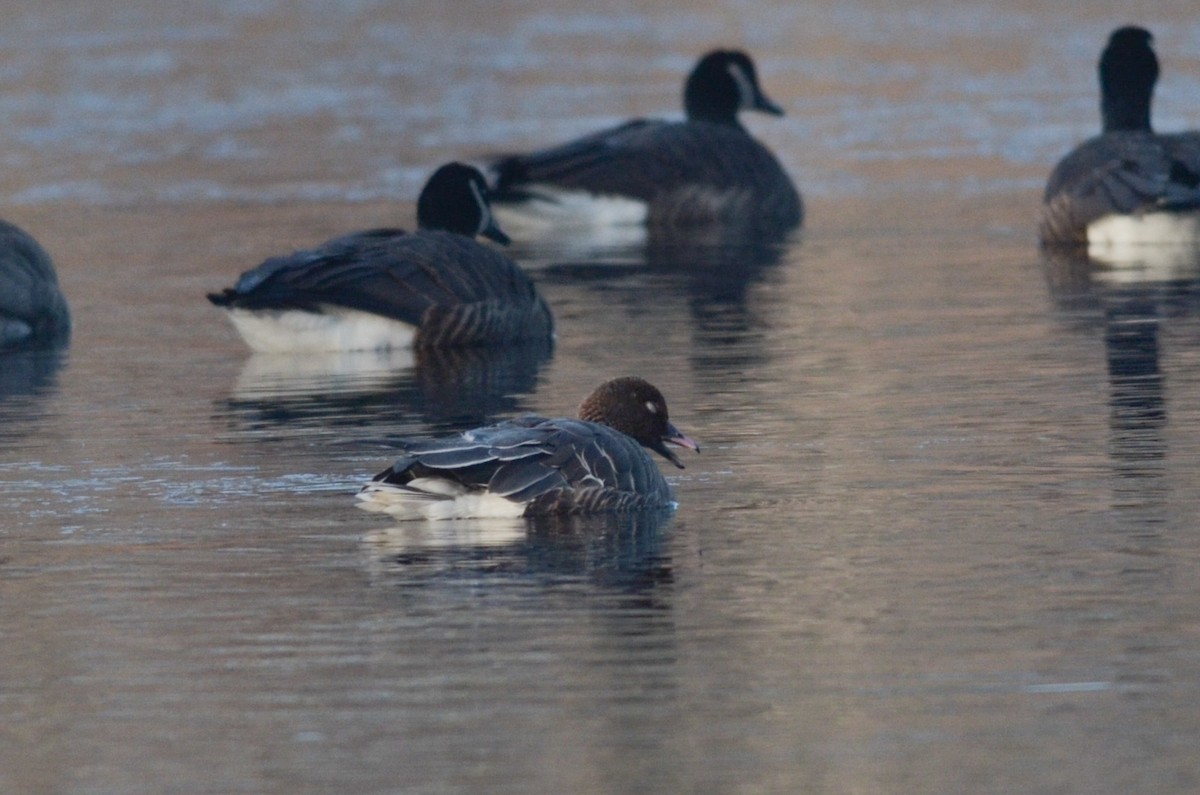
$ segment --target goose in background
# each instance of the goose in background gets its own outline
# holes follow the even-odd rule
[[[1045,190],[1039,226],[1040,239],[1044,245],[1087,245],[1092,254],[1101,258],[1121,259],[1133,247],[1158,243],[1200,245],[1200,131],[1158,135],[1151,127],[1151,100],[1160,69],[1148,30],[1130,26],[1117,29],[1111,35],[1099,61],[1102,132],[1073,149],[1053,170]]]
[[[527,275],[510,258],[474,240],[478,234],[503,244],[509,240],[492,219],[485,177],[474,167],[452,162],[433,172],[417,202],[418,230],[374,229],[337,237],[314,248],[272,258],[242,275],[234,287],[207,296],[213,304],[223,308],[251,348],[261,352],[338,351],[493,345],[553,337],[553,322],[550,310]]]
[[[718,49],[703,56],[685,81],[684,93],[685,121],[637,119],[548,149],[500,157],[490,164],[496,180],[493,198],[498,216],[514,234],[536,236],[562,226],[646,226],[651,232],[721,224],[736,225],[750,232],[781,234],[802,224],[803,206],[800,195],[774,155],[739,123],[738,112],[751,109],[779,117],[784,112],[761,89],[754,63],[744,52]]]
[[[32,236],[13,224],[0,220],[0,352],[58,347],[70,340],[71,318],[67,302],[60,288],[51,258]]]

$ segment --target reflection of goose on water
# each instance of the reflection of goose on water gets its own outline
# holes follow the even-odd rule
[[[1200,251],[1173,245],[1143,246],[1123,260],[1110,260],[1092,257],[1086,249],[1065,247],[1046,247],[1041,250],[1041,262],[1052,296],[1060,306],[1100,306],[1109,298],[1123,290],[1153,297],[1154,302],[1170,314],[1189,314],[1195,311],[1200,291]]]
[[[407,370],[415,366],[416,358],[414,350],[402,348],[364,351],[318,352],[295,355],[275,355],[253,354],[246,359],[235,385],[234,395],[239,398],[267,398],[311,394],[349,394],[375,391],[393,381],[397,371]]]
[[[56,391],[58,373],[67,360],[66,349],[61,348],[53,350],[0,351],[0,449],[28,433],[37,426],[36,421],[46,413],[47,397]]]
[[[1109,451],[1115,475],[1114,504],[1124,509],[1149,510],[1145,521],[1154,522],[1169,488],[1161,480],[1167,455],[1167,380],[1163,366],[1162,329],[1176,317],[1200,314],[1200,256],[1170,272],[1090,260],[1082,250],[1044,249],[1043,264],[1053,298],[1083,330],[1103,337],[1109,393]]]
[[[741,378],[747,370],[765,365],[770,356],[766,344],[773,321],[769,291],[763,287],[779,280],[785,256],[795,253],[800,241],[747,237],[744,230],[724,228],[696,236],[679,233],[656,235],[639,248],[602,248],[565,254],[553,240],[535,252],[543,261],[527,263],[530,270],[536,270],[540,284],[558,300],[571,296],[583,303],[611,306],[633,318],[641,314],[651,315],[665,328],[680,332],[690,331],[693,339],[689,355],[696,372],[706,385],[716,387]],[[611,325],[611,316],[604,314],[591,334],[603,334]],[[574,333],[589,333],[577,326]]]
[[[231,397],[219,407],[241,430],[286,430],[310,427],[369,427],[377,431],[395,425],[410,427],[415,419],[434,429],[456,428],[488,422],[522,409],[521,399],[534,391],[539,373],[554,353],[551,341],[543,340],[525,344],[495,347],[370,351],[293,355],[253,355],[246,360]]]
[[[626,303],[633,305],[660,305],[678,295],[687,295],[696,310],[694,319],[702,324],[710,305],[744,308],[747,291],[766,277],[780,262],[788,247],[781,240],[747,237],[743,231],[726,228],[719,235],[715,232],[695,238],[687,235],[674,233],[657,236],[640,246],[577,248],[572,241],[550,241],[529,252],[540,259],[529,262],[529,268],[536,271],[544,284],[581,285],[609,289],[622,283],[630,285]]]
[[[1097,254],[1089,249],[1090,258],[1095,266],[1092,275],[1098,281],[1111,284],[1187,283],[1195,281],[1200,272],[1200,248],[1188,244],[1174,243],[1163,243],[1154,245],[1117,245],[1107,246]]]
[[[653,595],[657,589],[673,581],[671,561],[662,542],[673,513],[667,509],[625,513],[502,519],[466,519],[435,522],[403,522],[365,534],[362,545],[373,577],[395,577],[400,584],[426,586],[438,581],[448,588],[460,581],[475,590],[481,577],[582,577],[595,584],[622,592]]]

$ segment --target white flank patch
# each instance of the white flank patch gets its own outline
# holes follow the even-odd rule
[[[1126,215],[1114,214],[1102,217],[1088,226],[1087,233],[1090,257],[1108,259],[1123,259],[1123,254],[1141,255],[1143,247],[1167,244],[1181,246],[1200,246],[1200,211],[1183,213],[1161,212],[1138,215]]]
[[[1195,277],[1200,246],[1200,212],[1186,213],[1164,213],[1136,216],[1110,214],[1088,226],[1088,255],[1092,259],[1110,266],[1110,270],[1097,275],[1110,283],[1165,281]]]
[[[253,350],[268,353],[280,353],[376,350],[411,347],[416,331],[413,326],[375,314],[337,307],[324,307],[324,313],[290,311],[230,309],[228,313],[238,331]]]
[[[601,196],[580,191],[566,191],[551,186],[531,185],[528,190],[538,196],[519,203],[499,203],[492,205],[493,212],[502,228],[517,238],[539,238],[560,234],[566,229],[572,234],[584,233],[601,245],[632,245],[644,242],[648,208],[645,202],[613,195]]]
[[[468,492],[456,484],[441,479],[423,478],[404,486],[373,482],[366,485],[356,496],[359,501],[358,507],[368,511],[385,513],[398,520],[438,520],[480,518],[516,518],[524,515],[525,505],[490,493]]]

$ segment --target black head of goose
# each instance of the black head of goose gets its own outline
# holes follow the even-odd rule
[[[666,444],[700,451],[697,443],[677,430],[669,420],[665,399],[657,388],[640,378],[622,377],[601,384],[580,406],[578,419],[528,416],[444,438],[415,440],[402,443],[404,454],[392,467],[380,473],[358,493],[359,508],[386,513],[400,520],[505,517],[643,510],[673,506],[672,490],[644,449],[654,450],[682,469],[683,464]]]
[[[684,85],[685,122],[639,119],[543,150],[494,159],[495,205],[506,225],[520,231],[567,225],[645,225],[653,230],[716,224],[735,225],[757,230],[778,232],[792,229],[802,223],[803,207],[800,195],[772,153],[744,129],[737,118],[740,111],[758,111],[777,116],[784,113],[762,90],[753,60],[741,50],[715,50],[700,58]]]
[[[1055,166],[1045,189],[1039,228],[1040,240],[1047,245],[1085,245],[1103,252],[1131,244],[1200,242],[1200,133],[1156,134],[1151,126],[1151,104],[1160,69],[1149,32],[1141,27],[1127,26],[1113,31],[1098,63],[1102,133],[1075,148]]]
[[[475,241],[477,234],[505,244],[508,240],[491,214],[486,181],[477,168],[453,162],[434,171],[417,202],[418,231],[410,234],[398,229],[375,229],[339,236],[313,248],[270,259],[241,276],[234,287],[207,296],[212,303],[227,310],[238,331],[255,351],[273,352],[369,350],[403,347],[440,347],[501,344],[552,337],[554,327],[550,311],[527,275],[508,257]]]
[[[714,50],[701,58],[689,75],[684,86],[684,109],[689,120],[710,122],[740,127],[737,114],[741,111],[757,111],[776,116],[784,116],[783,109],[766,96],[759,83],[755,64],[745,52],[733,50]]]
[[[416,207],[418,230],[452,232],[470,238],[481,236],[506,246],[511,241],[496,222],[491,212],[488,196],[489,189],[482,173],[474,167],[455,162],[441,166],[431,176],[419,195]]]
[[[11,223],[0,221],[0,352],[58,347],[65,344],[70,337],[71,323],[68,304],[60,288],[51,258],[31,235]]]

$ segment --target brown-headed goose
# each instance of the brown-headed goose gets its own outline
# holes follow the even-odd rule
[[[624,377],[604,382],[581,403],[578,419],[529,416],[473,430],[451,437],[404,442],[404,454],[393,466],[379,474],[358,493],[361,509],[389,514],[399,520],[504,517],[641,510],[674,506],[672,490],[643,447],[657,452],[682,469],[683,463],[665,445],[670,444],[699,451],[699,445],[670,424],[665,400],[658,389],[640,378]]]

